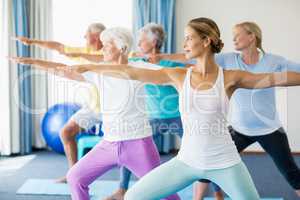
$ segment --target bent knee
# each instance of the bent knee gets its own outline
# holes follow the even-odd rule
[[[71,121],[69,122],[61,129],[60,134],[61,139],[64,141],[74,140],[76,136],[79,132],[80,131],[80,127],[76,124],[76,122]]]
[[[67,180],[68,181],[66,182],[72,186],[77,185],[81,185],[82,181],[82,177],[80,176],[80,172],[73,167],[71,167],[68,171],[66,176]]]

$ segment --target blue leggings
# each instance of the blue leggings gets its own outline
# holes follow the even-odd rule
[[[249,173],[243,162],[241,162],[233,166],[224,169],[206,170],[197,169],[187,165],[175,157],[171,160],[159,166],[144,176],[128,190],[125,196],[125,200],[134,200],[138,199],[149,200],[158,200],[183,189],[199,179],[203,178],[211,180],[219,185],[232,200],[259,200],[259,196]]]
[[[161,119],[154,119],[150,120],[150,124],[152,128],[154,142],[156,139],[160,134],[175,134],[182,138],[183,132],[181,118],[179,117],[175,117],[177,118]],[[125,167],[121,167],[120,172],[120,188],[127,190],[129,186],[130,176],[131,178],[131,172],[127,169]],[[215,191],[219,191],[222,189],[212,182],[212,186],[214,190]],[[205,179],[201,179],[200,181],[203,182],[210,183],[210,181]]]

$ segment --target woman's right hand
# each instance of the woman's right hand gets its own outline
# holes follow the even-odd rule
[[[31,45],[33,42],[33,40],[26,37],[20,36],[13,39],[15,39],[16,40],[23,43],[25,45]]]

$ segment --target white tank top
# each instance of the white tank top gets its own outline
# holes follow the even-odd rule
[[[223,70],[219,67],[217,78],[215,84],[210,89],[204,90],[196,90],[191,87],[190,79],[192,70],[192,68],[188,68],[182,89],[179,94],[179,107],[183,124],[184,133],[180,150],[178,154],[177,158],[190,166],[200,169],[220,169],[229,167],[241,162],[241,160],[234,143],[227,128],[227,121],[226,121],[229,104],[229,100],[226,93],[224,85]]]
[[[101,84],[99,88],[102,95],[100,96],[101,102],[101,109],[103,122],[102,126],[104,134],[104,139],[111,141],[119,141],[128,140],[139,139],[151,136],[152,132],[150,124],[145,111],[145,103],[144,99],[145,95],[144,88],[144,83],[137,81],[128,80],[111,77],[103,75],[100,75]]]

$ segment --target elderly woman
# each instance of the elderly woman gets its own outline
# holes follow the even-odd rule
[[[137,177],[141,177],[159,165],[160,163],[159,155],[152,138],[151,129],[145,112],[144,103],[144,86],[141,82],[125,80],[123,76],[127,77],[126,73],[116,73],[110,70],[100,76],[94,73],[89,73],[80,74],[69,69],[63,64],[25,58],[12,59],[21,63],[37,65],[42,69],[57,71],[63,76],[78,80],[100,82],[99,90],[101,94],[101,108],[103,123],[104,139],[70,169],[67,175],[67,181],[70,186],[73,200],[85,200],[89,199],[88,186],[95,180],[109,170],[117,166],[124,166],[134,173]],[[104,31],[101,35],[101,40],[103,43],[103,51],[104,61],[107,63],[127,65],[127,58],[132,42],[132,36],[128,30],[121,28],[112,28]],[[165,199],[180,199],[178,195],[171,195]],[[93,74],[93,79],[86,79],[87,75],[89,77]],[[129,64],[134,65],[134,63]]]
[[[178,107],[178,94],[175,88],[169,85],[161,86],[163,85],[156,85],[149,84],[145,85],[146,101],[146,110],[152,130],[154,141],[158,147],[168,142],[167,138],[165,136],[161,142],[160,137],[163,134],[173,134],[182,137],[183,132],[181,119]],[[138,42],[139,52],[131,53],[129,60],[132,61],[137,61],[142,60],[147,61],[150,56],[154,54],[159,54],[165,38],[165,34],[162,26],[155,23],[148,23],[138,31]],[[120,184],[120,188],[110,196],[104,200],[122,200],[128,188],[131,172],[125,168],[121,168]],[[161,60],[155,64],[157,64],[161,67],[167,68],[182,67],[186,66],[182,63],[166,60]]]
[[[176,90],[173,86],[161,86],[148,84],[145,85],[146,101],[146,111],[152,130],[154,141],[159,148],[163,144],[168,143],[168,138],[164,137],[161,141],[161,134],[174,134],[182,137],[183,132],[181,119],[178,107],[178,94]],[[159,54],[165,39],[165,33],[161,25],[154,23],[148,23],[138,31],[138,42],[139,52],[130,52],[129,61],[143,61],[148,62],[151,55]],[[120,171],[120,187],[111,195],[104,199],[106,200],[122,200],[128,188],[130,179],[131,173],[128,169],[122,167]],[[161,67],[169,68],[180,67],[184,67],[185,64],[168,60],[161,60],[156,63]],[[102,61],[103,57],[98,55],[86,54],[80,54],[69,54],[69,56],[76,57],[81,57],[94,62],[98,62]],[[165,151],[164,147],[161,148]]]

